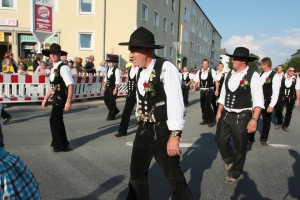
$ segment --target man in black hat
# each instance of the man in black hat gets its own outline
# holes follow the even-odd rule
[[[129,125],[130,117],[132,111],[136,103],[136,75],[139,68],[136,66],[132,64],[132,65],[129,69],[128,73],[125,75],[128,79],[127,85],[128,93],[127,98],[126,96],[126,101],[123,113],[122,112],[122,117],[118,132],[118,133],[114,135],[117,137],[127,136],[127,130]]]
[[[136,114],[138,125],[132,151],[130,172],[131,176],[129,184],[129,192],[127,198],[133,200],[138,199],[149,200],[148,181],[148,170],[153,156],[161,168],[166,178],[171,189],[171,199],[186,200],[194,199],[187,186],[185,178],[179,166],[180,155],[179,144],[182,130],[185,122],[183,118],[184,108],[180,81],[177,68],[169,61],[155,56],[155,49],[162,49],[163,45],[155,45],[154,35],[147,29],[140,27],[130,35],[130,42],[120,43],[118,45],[127,45],[130,52],[130,57],[133,61],[133,64],[140,68],[137,74],[137,107]]]
[[[52,148],[54,152],[65,151],[69,144],[66,133],[65,126],[63,120],[63,110],[68,111],[71,109],[71,102],[73,94],[74,88],[74,83],[71,72],[69,66],[65,64],[60,60],[61,54],[65,54],[66,52],[61,50],[61,46],[55,43],[51,44],[51,45],[49,50],[42,50],[43,55],[49,57],[53,62],[53,68],[51,69],[51,73],[49,78],[51,86],[46,95],[42,103],[42,108],[47,108],[48,100],[52,95],[53,99],[52,109],[50,119],[50,125],[52,136],[51,148]]]
[[[115,116],[119,113],[119,109],[116,106],[116,99],[118,91],[118,89],[120,81],[120,72],[116,64],[118,62],[118,58],[111,56],[113,57],[109,57],[106,61],[108,62],[107,76],[105,76],[104,80],[104,84],[102,90],[104,93],[104,101],[109,111],[108,115],[106,119],[107,121],[114,120],[115,120]]]
[[[257,127],[257,122],[261,111],[264,107],[264,101],[261,81],[258,73],[251,69],[247,66],[248,62],[258,59],[254,57],[249,57],[249,50],[244,47],[237,47],[232,55],[226,54],[227,56],[232,57],[233,68],[227,75],[224,82],[224,86],[222,87],[220,96],[218,101],[219,105],[216,117],[217,127],[215,139],[217,143],[221,155],[225,163],[225,170],[229,173],[225,180],[226,183],[233,183],[238,179],[242,172],[246,157],[249,134],[254,132]],[[230,146],[229,141],[233,138],[235,150]]]

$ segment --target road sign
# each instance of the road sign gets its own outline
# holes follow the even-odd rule
[[[173,44],[176,50],[178,50],[179,46],[180,44],[181,46],[181,42],[173,42]]]
[[[54,4],[53,0],[31,0],[31,7],[32,11],[31,14],[32,18],[31,23],[31,31],[34,36],[35,36],[36,40],[40,42],[44,42],[55,34],[55,21]]]

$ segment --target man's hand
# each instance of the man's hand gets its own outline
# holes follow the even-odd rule
[[[167,144],[167,152],[169,156],[180,156],[179,145],[179,140],[180,140],[179,136],[177,137],[173,137],[171,134]]]
[[[102,92],[105,92],[105,88],[102,88]]]
[[[65,104],[65,108],[64,109],[65,111],[69,111],[71,108],[71,102],[68,102],[68,100]]]
[[[216,122],[218,123],[219,120],[221,116],[221,112],[217,112],[216,117]]]
[[[217,95],[218,97],[219,93],[216,89],[215,94],[216,97]]]
[[[299,99],[297,99],[295,105],[298,106],[299,104]]]
[[[46,99],[44,99],[42,103],[42,108],[47,108],[48,104],[48,100]]]
[[[252,119],[251,119],[248,124],[247,126],[247,130],[249,130],[246,132],[250,133],[255,132],[255,131],[257,128],[257,124],[258,122]]]
[[[195,87],[193,87],[192,92],[195,92]]]
[[[113,95],[116,95],[117,94],[117,90],[115,89],[114,88]]]
[[[273,107],[269,106],[268,105],[267,112],[268,113],[272,113],[273,111]]]

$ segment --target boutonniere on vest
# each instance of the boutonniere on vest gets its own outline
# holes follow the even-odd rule
[[[222,73],[221,77],[225,77],[223,76],[226,74]]]
[[[56,77],[60,76],[59,75],[59,70],[58,69],[54,69],[53,72],[54,72]]]
[[[293,78],[292,80],[293,84],[295,82],[295,78]]]
[[[154,84],[151,82],[147,83],[146,80],[143,84],[145,93],[150,92],[150,94],[153,98],[154,97],[156,92],[154,88]]]
[[[154,77],[156,77],[156,73],[154,69],[153,70],[150,76],[149,80],[152,82]]]
[[[271,83],[271,78],[269,77],[267,77],[265,81],[265,83]]]
[[[51,90],[51,97],[54,95],[57,90],[57,85],[51,84],[50,88]]]
[[[246,89],[247,86],[250,86],[250,84],[248,80],[243,78],[244,79],[240,80],[240,86],[245,89]]]

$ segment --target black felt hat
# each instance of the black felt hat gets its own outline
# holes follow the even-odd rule
[[[250,57],[249,54],[249,49],[248,49],[244,47],[238,47],[233,51],[235,52],[231,55],[232,54],[225,54],[230,57],[234,57],[247,58],[248,61],[250,62],[258,59],[255,57]]]
[[[131,34],[129,42],[125,42],[119,43],[119,45],[124,46],[143,47],[151,48],[156,49],[161,49],[165,47],[161,45],[155,45],[155,41],[153,33],[147,29],[143,27],[140,27]]]
[[[116,56],[108,56],[107,60],[104,61],[108,62],[119,62],[118,57]]]
[[[50,45],[50,48],[46,50],[42,50],[42,54],[48,57],[49,57],[50,52],[60,52],[62,56],[63,55],[65,55],[69,54],[65,51],[63,51],[62,52],[61,47],[59,44],[53,43]]]

